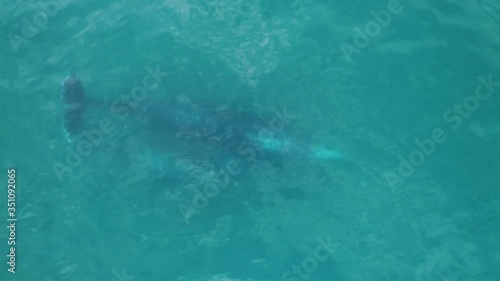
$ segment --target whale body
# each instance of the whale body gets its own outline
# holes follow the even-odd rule
[[[71,75],[63,80],[62,85],[61,96],[65,107],[63,114],[63,127],[65,131],[68,141],[71,141],[72,137],[76,135],[81,129],[82,123],[82,118],[86,105],[86,99],[82,83],[75,75]]]

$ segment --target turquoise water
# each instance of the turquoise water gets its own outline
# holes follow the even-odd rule
[[[2,30],[0,76],[0,150],[2,173],[2,218],[7,226],[7,169],[16,168],[16,274],[8,272],[8,229],[1,227],[0,280],[86,280],[123,281],[134,280],[384,280],[487,281],[500,280],[499,104],[500,82],[500,5],[492,0],[470,1],[225,1],[177,0],[132,2],[47,1],[4,2],[0,10]],[[293,115],[283,129],[290,142],[292,157],[284,157],[281,168],[268,161],[258,161],[227,178],[217,194],[211,193],[213,174],[210,162],[222,163],[227,173],[232,159],[218,158],[192,142],[170,142],[170,134],[134,113],[121,120],[107,108],[89,108],[83,123],[85,130],[96,129],[106,117],[116,129],[79,161],[65,159],[78,143],[68,144],[62,128],[60,86],[70,70],[78,74],[88,95],[112,102],[143,84],[149,69],[159,68],[162,74],[140,104],[161,104],[166,98],[190,105],[205,104],[251,108],[261,120],[272,120],[276,110]],[[58,174],[55,162],[70,168]]]

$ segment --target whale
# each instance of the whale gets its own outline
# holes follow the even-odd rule
[[[64,110],[62,115],[63,121],[63,126],[68,142],[71,142],[72,137],[76,135],[81,129],[82,123],[82,117],[86,107],[87,101],[83,87],[82,83],[73,73],[68,76],[62,81],[61,90],[61,96],[64,106]]]
[[[264,161],[282,169],[285,160],[301,159],[308,157],[319,159],[340,159],[344,157],[339,151],[318,146],[292,136],[284,127],[283,119],[279,125],[271,121],[280,121],[275,117],[266,119],[258,112],[251,107],[242,109],[237,106],[218,106],[209,102],[199,103],[170,101],[156,102],[134,109],[133,114],[145,116],[149,122],[153,124],[154,130],[161,131],[164,136],[170,139],[169,145],[173,144],[172,151],[180,151],[182,146],[183,156],[187,158],[198,157],[201,150],[204,157],[208,157],[213,163],[226,163],[228,159],[245,160],[242,162],[253,163],[260,161]],[[75,74],[71,74],[63,80],[61,97],[64,108],[62,116],[63,122],[63,127],[67,140],[71,142],[78,137],[84,127],[84,112],[91,107],[97,107],[109,109],[106,102],[86,95],[82,82]]]

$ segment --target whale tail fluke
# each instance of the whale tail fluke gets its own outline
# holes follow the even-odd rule
[[[61,97],[64,105],[63,118],[63,128],[68,142],[71,143],[81,133],[83,115],[88,106],[100,108],[108,108],[109,103],[107,99],[102,100],[102,99],[86,96],[82,82],[72,70],[67,77],[62,81],[61,90]]]

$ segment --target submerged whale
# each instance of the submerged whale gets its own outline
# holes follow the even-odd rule
[[[229,107],[217,107],[209,103],[201,104],[194,104],[187,102],[167,102],[152,104],[135,110],[135,115],[145,115],[154,125],[155,130],[161,131],[164,135],[175,141],[173,151],[179,150],[183,147],[188,147],[181,151],[185,154],[193,154],[197,157],[201,150],[214,162],[227,162],[226,159],[243,159],[247,162],[254,162],[258,160],[263,160],[281,167],[284,159],[298,159],[306,157],[336,159],[343,156],[337,151],[316,146],[292,137],[284,128],[287,121],[275,116],[267,120],[262,118],[254,111],[247,109],[237,109]],[[64,104],[63,125],[68,141],[78,138],[84,126],[83,115],[86,109],[93,106],[104,107],[107,103],[86,96],[81,80],[75,75],[71,73],[62,83],[62,100]],[[194,155],[184,155],[189,158]]]
[[[83,87],[81,81],[73,74],[64,79],[62,83],[62,89],[61,94],[62,100],[65,106],[63,114],[63,127],[69,140],[81,130],[82,120],[82,116],[84,112],[86,105],[86,99]]]

